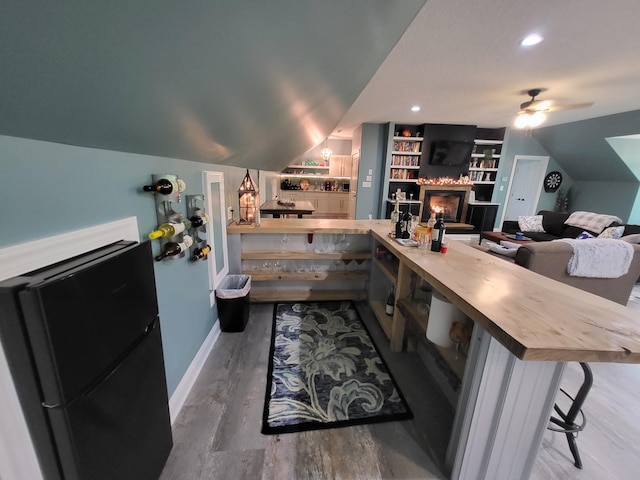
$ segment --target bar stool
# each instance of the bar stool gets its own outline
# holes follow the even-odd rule
[[[578,450],[576,440],[578,433],[583,430],[586,425],[586,417],[582,410],[582,406],[593,384],[593,377],[592,372],[587,363],[579,362],[584,372],[584,380],[574,399],[563,389],[559,389],[562,393],[572,400],[569,410],[565,413],[561,410],[557,403],[554,406],[554,410],[560,418],[551,415],[550,422],[561,428],[556,428],[551,425],[547,427],[549,430],[566,434],[569,447],[574,459],[574,464],[577,468],[582,469],[582,462]],[[578,426],[575,422],[579,412],[583,421]]]

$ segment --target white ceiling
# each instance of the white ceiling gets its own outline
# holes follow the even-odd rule
[[[539,87],[548,88],[538,99],[550,98],[567,104],[593,102],[592,107],[551,113],[545,125],[553,125],[640,109],[640,35],[637,30],[640,19],[640,1],[636,0],[457,0],[428,0],[411,25],[336,128],[336,137],[349,132],[361,122],[376,122],[473,124],[485,127],[511,126],[520,104],[530,98],[522,91]],[[532,32],[539,32],[546,39],[540,45],[527,48],[519,46],[520,39]],[[419,113],[410,112],[410,107],[416,103],[423,108]]]

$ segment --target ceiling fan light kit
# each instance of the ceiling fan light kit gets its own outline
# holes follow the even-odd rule
[[[520,110],[514,122],[515,127],[521,129],[530,129],[540,126],[546,119],[546,112],[579,108],[583,108],[591,106],[593,102],[587,103],[575,104],[555,105],[553,100],[536,100],[536,97],[547,89],[541,88],[535,88],[524,92],[532,98],[520,104]]]

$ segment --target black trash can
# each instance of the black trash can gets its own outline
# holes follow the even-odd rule
[[[221,332],[243,332],[249,317],[249,309],[251,282],[251,277],[248,275],[227,275],[222,281],[215,292]]]

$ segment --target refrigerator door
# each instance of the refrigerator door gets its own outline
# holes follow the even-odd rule
[[[43,391],[44,403],[50,406],[66,404],[83,391],[99,382],[128,352],[158,314],[153,265],[150,243],[146,241],[94,260],[60,274],[29,285],[19,294],[25,322]]]
[[[65,480],[85,479],[90,480],[158,480],[172,446],[172,439],[159,323],[155,322],[152,329],[108,377],[89,392],[80,395],[64,408],[48,409]]]

